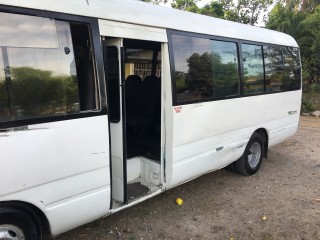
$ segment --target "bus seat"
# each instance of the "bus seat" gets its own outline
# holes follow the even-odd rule
[[[143,136],[142,141],[145,151],[144,156],[151,159],[158,161],[160,160],[160,150],[161,128],[161,80],[157,77],[152,75],[145,78],[143,82],[143,88],[145,100],[145,104],[143,107],[145,111],[144,116],[148,119],[146,123],[147,130]]]
[[[160,92],[161,83],[159,78],[154,75],[150,75],[143,80],[140,93],[136,103],[135,111],[130,111],[132,112],[127,111],[127,123],[128,127],[132,128],[136,132],[142,135],[153,125],[156,123],[154,122],[157,109],[157,103],[160,98]]]
[[[138,110],[139,101],[139,97],[141,93],[142,80],[140,76],[136,75],[129,75],[126,80],[125,83],[125,89],[126,105],[126,109],[127,113],[134,114],[136,114]]]
[[[161,84],[160,80],[157,76],[153,75],[149,75],[143,80],[142,84],[141,93],[142,91],[141,98],[141,106],[139,110],[141,115],[147,118],[148,118],[148,124],[151,125],[153,124],[157,106],[158,99],[160,99],[160,92]]]

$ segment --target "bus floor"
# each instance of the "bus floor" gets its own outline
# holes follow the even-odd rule
[[[127,135],[127,159],[134,158],[132,157],[142,156],[151,160],[158,162],[160,162],[160,139],[159,137],[155,135],[151,135],[151,134],[146,137],[142,139],[138,139],[134,136],[132,136],[129,132]]]
[[[140,177],[128,182],[127,187],[127,200],[128,198],[127,204],[133,203],[141,198],[149,195],[161,189],[161,187],[147,181]],[[115,209],[122,207],[126,204],[122,202],[112,199],[112,208]]]
[[[133,202],[138,199],[142,197],[146,196],[160,189],[160,187],[152,183],[147,181],[140,177],[128,182],[127,189],[128,203]]]

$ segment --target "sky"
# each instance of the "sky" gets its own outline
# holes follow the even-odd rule
[[[200,7],[202,7],[206,4],[211,2],[213,0],[204,0],[200,1],[197,5]]]

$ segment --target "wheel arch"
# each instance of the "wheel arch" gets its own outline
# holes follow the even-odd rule
[[[264,128],[260,128],[258,129],[253,133],[257,133],[259,134],[263,137],[264,141],[264,153],[263,153],[265,158],[267,158],[268,150],[269,140],[269,136],[267,130]]]
[[[3,207],[12,208],[17,209],[24,212],[25,213],[30,216],[37,225],[38,230],[41,235],[45,231],[46,231],[51,233],[50,228],[50,224],[46,216],[43,211],[36,206],[30,203],[22,201],[2,201],[4,202],[0,202],[0,208]]]

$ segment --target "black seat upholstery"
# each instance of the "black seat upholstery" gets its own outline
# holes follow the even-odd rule
[[[136,75],[131,75],[127,77],[125,84],[125,89],[126,105],[126,109],[127,113],[132,114],[136,114],[138,110],[139,100],[139,98],[141,94],[142,80],[140,76]]]
[[[150,75],[145,78],[142,83],[141,87],[139,91],[137,91],[138,95],[136,97],[126,101],[129,107],[127,110],[127,137],[128,141],[133,141],[136,146],[136,150],[138,144],[140,148],[146,141],[150,135],[154,135],[156,131],[157,126],[160,126],[160,117],[158,120],[156,116],[160,116],[161,106],[160,107],[161,101],[161,82],[159,78],[154,75]],[[144,149],[143,145],[141,149]],[[131,105],[135,105],[134,107]]]
[[[148,158],[158,161],[160,160],[160,151],[161,129],[161,81],[159,77],[153,76],[148,76],[144,81],[145,90],[149,93],[145,96],[150,100],[146,107],[146,112],[148,120],[150,124],[142,140],[142,142],[145,147],[146,152],[143,155]],[[149,88],[153,88],[151,92]],[[151,94],[152,94],[152,97],[147,95]]]
[[[145,123],[143,123],[147,126],[150,126],[154,124],[154,123],[156,112],[158,100],[160,99],[160,90],[161,84],[160,80],[157,76],[153,75],[150,75],[145,78],[142,83],[140,102],[139,115],[143,116],[145,119]]]
[[[156,112],[156,105],[160,98],[160,88],[161,84],[159,78],[153,75],[150,75],[145,78],[142,83],[140,88],[136,86],[137,88],[134,95],[131,91],[134,88],[128,89],[128,94],[126,96],[127,112],[127,122],[128,126],[133,128],[137,127],[141,128],[141,127],[145,129],[154,124],[154,119]],[[126,87],[126,93],[127,94],[127,85]]]

